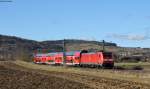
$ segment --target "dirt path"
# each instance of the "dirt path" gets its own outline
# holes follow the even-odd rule
[[[29,69],[21,67],[9,62],[10,63],[6,62],[7,63],[0,63],[0,89],[150,89],[150,87],[149,85],[133,82],[126,81],[122,80],[113,79],[98,77],[86,75],[74,73],[62,72],[50,72],[46,71]]]

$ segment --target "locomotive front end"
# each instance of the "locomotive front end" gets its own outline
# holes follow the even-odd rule
[[[113,53],[111,52],[103,52],[103,62],[102,66],[104,67],[108,67],[113,68],[114,66],[114,62]]]

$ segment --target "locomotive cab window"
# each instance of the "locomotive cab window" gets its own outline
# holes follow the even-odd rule
[[[112,53],[108,53],[110,52],[106,53],[108,52],[104,53],[103,54],[104,59],[112,59]]]

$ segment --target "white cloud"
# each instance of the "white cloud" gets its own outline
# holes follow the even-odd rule
[[[146,35],[128,35],[116,34],[112,34],[108,36],[111,37],[119,39],[129,40],[136,41],[140,41],[150,39],[150,37],[149,37]]]

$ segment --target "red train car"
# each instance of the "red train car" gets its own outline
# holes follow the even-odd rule
[[[38,63],[36,64],[41,63],[41,58],[43,57],[39,56],[34,56],[34,61],[33,59],[34,63]]]
[[[59,52],[54,55],[54,60],[56,65],[60,65],[63,64],[63,53],[61,52]]]
[[[48,63],[47,62],[47,56],[45,55],[43,55],[41,63],[44,64]]]
[[[80,63],[80,52],[75,52],[74,57],[73,64],[75,65],[79,65]]]
[[[45,57],[41,54],[38,54],[34,55],[34,63],[40,64],[43,63],[43,57]]]
[[[48,53],[46,56],[46,64],[55,64],[55,57],[56,53]]]
[[[80,52],[78,51],[74,51],[70,52],[66,52],[66,62],[65,60],[66,64],[67,65],[79,65],[80,59]]]
[[[63,54],[61,53],[46,53],[44,54],[38,54],[34,55],[34,63],[43,64],[62,64],[63,60]]]

